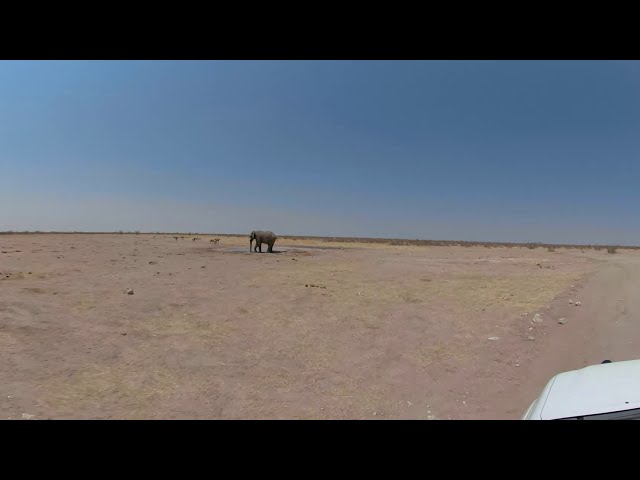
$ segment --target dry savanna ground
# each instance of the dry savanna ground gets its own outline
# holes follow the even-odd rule
[[[552,311],[553,305],[579,289],[608,257],[607,253],[572,249],[436,246],[404,246],[351,242],[326,242],[316,239],[278,239],[274,254],[249,253],[248,237],[222,236],[218,244],[208,241],[216,236],[199,235],[201,241],[158,234],[13,234],[0,237],[0,418],[75,419],[149,418],[238,419],[430,419],[519,418],[537,391],[527,380],[548,339],[564,325],[532,322],[533,313]]]

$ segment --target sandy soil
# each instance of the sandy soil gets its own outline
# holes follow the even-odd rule
[[[632,319],[640,304],[631,294],[640,286],[640,254],[624,251],[615,255],[594,251],[512,248],[392,246],[380,244],[347,244],[281,239],[276,244],[277,254],[249,253],[248,238],[224,237],[215,245],[204,235],[199,242],[162,235],[0,235],[0,418],[45,418],[342,419],[460,419],[519,418],[552,374],[607,359],[640,358],[640,327]],[[569,299],[580,301],[582,306],[569,305]],[[531,321],[538,312],[543,322]]]

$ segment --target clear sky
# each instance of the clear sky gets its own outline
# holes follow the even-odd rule
[[[514,241],[640,244],[640,66],[639,62],[517,61],[339,61],[101,62],[59,61],[25,62],[2,61],[0,67],[0,230],[114,230],[232,232],[268,229],[280,234]]]

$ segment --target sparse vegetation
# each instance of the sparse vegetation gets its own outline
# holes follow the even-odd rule
[[[615,254],[617,250],[616,247],[607,247],[607,252],[610,254]]]
[[[311,236],[279,235],[282,240],[309,240],[313,241],[347,243],[384,244],[398,246],[412,246],[475,247],[502,248],[525,247],[529,249],[544,248],[553,248],[578,249],[582,251],[586,249],[601,250],[606,247],[588,244],[546,244],[542,243],[488,242],[452,240],[436,240],[398,239],[363,237],[323,237]],[[120,230],[108,232],[54,231],[44,232],[22,231],[0,231],[0,235],[13,234],[72,234],[93,235],[116,234],[127,234],[152,235],[153,233],[143,233],[139,231],[133,231],[124,232]],[[245,233],[229,233],[203,232],[195,233],[190,231],[187,235],[183,232],[157,232],[156,235],[180,236],[203,235],[215,235],[221,237],[244,237]],[[640,249],[640,245],[636,246],[628,246],[616,245],[609,248],[636,250]]]
[[[548,248],[547,246],[547,251],[550,252],[555,252],[555,247],[551,246],[549,246]]]

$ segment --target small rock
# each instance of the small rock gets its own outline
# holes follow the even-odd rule
[[[515,367],[520,367],[520,364],[515,364]]]
[[[533,318],[532,321],[534,323],[542,323],[543,321],[540,313],[536,313]]]
[[[373,412],[373,416],[376,416],[377,414],[377,412]]]
[[[532,336],[528,336],[527,339],[527,340],[532,341],[536,340],[534,339],[536,338]]]
[[[204,266],[199,267],[202,268],[206,268],[206,266],[202,265]]]
[[[558,318],[558,323],[562,325],[566,324],[567,322],[566,318],[560,318],[559,320]]]
[[[126,336],[127,334],[128,333],[125,332],[121,333],[121,335]]]
[[[581,302],[577,301],[575,302],[575,306],[581,306]]]
[[[499,337],[495,336],[491,336],[493,337],[489,337],[488,340],[492,341],[496,341],[499,340]]]
[[[466,401],[462,400],[464,401],[462,401],[463,405],[466,405]]]
[[[305,287],[308,287],[310,285],[306,284],[305,283]]]
[[[569,302],[569,304],[573,304],[574,303],[573,300],[570,299]]]
[[[36,415],[25,413],[22,414],[22,419],[33,419],[35,416]]]
[[[125,293],[129,295],[133,295],[134,294],[134,290],[130,288],[127,288],[125,291]]]

